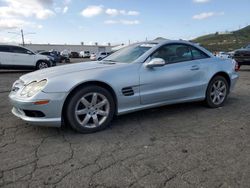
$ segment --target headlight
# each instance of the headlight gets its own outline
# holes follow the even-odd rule
[[[31,97],[35,95],[42,90],[45,86],[47,82],[47,80],[43,80],[39,82],[34,81],[36,82],[32,82],[24,87],[21,93],[21,96]]]

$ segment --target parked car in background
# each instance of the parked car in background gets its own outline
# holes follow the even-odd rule
[[[92,55],[91,53],[90,60],[96,61],[94,60],[97,60],[99,61],[110,55],[110,53],[108,52],[100,52],[97,54],[93,53]]]
[[[24,47],[12,45],[0,45],[0,68],[9,69],[42,69],[47,68],[53,66],[57,65],[56,64],[52,62],[48,56],[37,54],[28,49]]]
[[[9,97],[13,107],[12,111],[14,115],[28,122],[36,124],[60,127],[63,121],[77,131],[84,133],[95,132],[103,129],[109,125],[114,116],[154,107],[170,104],[197,101],[205,101],[209,108],[217,108],[223,106],[230,92],[234,87],[238,78],[237,67],[237,63],[232,59],[219,59],[205,49],[190,42],[165,40],[165,41],[150,41],[134,44],[116,52],[101,61],[80,63],[55,67],[48,70],[43,70],[27,74],[23,76],[13,84],[12,92],[10,93]]]
[[[62,58],[62,61],[66,61],[64,62],[68,63],[70,62],[70,53],[72,53],[68,50],[63,50],[60,54]]]
[[[70,54],[70,58],[79,58],[80,57],[78,52],[71,52]]]
[[[231,58],[231,55],[229,53],[225,52],[218,52],[216,55],[216,57],[223,58]]]
[[[233,57],[238,63],[240,68],[243,65],[250,65],[250,44],[244,48],[236,50],[234,53]]]
[[[90,58],[90,52],[88,51],[81,51],[79,54],[80,57],[85,58]]]
[[[61,56],[56,54],[52,52],[44,51],[40,52],[39,53],[39,54],[48,56],[50,59],[54,64],[59,63],[63,60],[62,59]]]
[[[91,53],[90,58],[90,60],[95,61],[96,59],[96,53]]]

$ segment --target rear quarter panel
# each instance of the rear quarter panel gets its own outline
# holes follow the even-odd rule
[[[207,87],[211,79],[217,74],[222,72],[227,74],[229,77],[231,81],[236,77],[238,77],[238,75],[235,71],[234,69],[235,65],[234,61],[231,59],[225,59],[214,57],[201,61],[201,67],[204,76],[202,81],[204,85],[204,88],[208,88]],[[206,90],[205,89],[203,94],[205,97],[206,91]]]

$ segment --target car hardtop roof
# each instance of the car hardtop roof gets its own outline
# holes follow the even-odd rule
[[[19,45],[15,44],[1,44],[0,42],[0,46],[6,46],[19,47],[24,48],[34,53],[35,52],[30,49],[24,46]]]
[[[175,43],[181,44],[196,45],[194,46],[198,45],[194,43],[189,41],[183,40],[174,40],[162,39],[158,40],[159,39],[155,40],[141,42],[135,43],[139,45],[142,44],[152,44],[161,45]]]
[[[210,57],[214,57],[214,56],[211,52],[199,45],[199,44],[188,41],[182,40],[170,40],[164,39],[166,40],[160,39],[162,40],[156,40],[141,42],[133,44],[131,45],[140,46],[138,45],[143,45],[147,46],[148,44],[150,47],[150,44],[153,45],[152,48],[136,60],[136,61],[140,62],[144,62],[153,51],[160,47],[164,45],[171,44],[184,44],[192,46],[200,50],[206,54]]]

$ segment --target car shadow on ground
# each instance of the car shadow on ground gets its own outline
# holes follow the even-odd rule
[[[217,116],[218,109],[225,108],[229,108],[233,105],[238,103],[238,97],[230,97],[230,99],[226,102],[225,106],[220,108],[214,109],[207,107],[203,101],[199,102],[182,103],[178,104],[168,105],[144,110],[123,115],[119,116],[115,116],[109,127],[106,129],[98,133],[99,134],[103,132],[105,134],[106,131],[112,131],[116,132],[125,131],[130,131],[130,129],[133,129],[133,126],[138,126],[138,124],[147,124],[144,128],[154,129],[157,130],[156,126],[162,125],[167,126],[164,128],[168,129],[167,124],[170,119],[177,124],[181,122],[182,116],[184,121],[188,121],[190,119],[195,119],[197,114],[201,113],[205,114],[207,113],[212,116]],[[69,127],[69,125],[63,125],[61,129],[64,132],[68,134],[77,134],[75,135],[82,134],[76,132]],[[92,134],[97,134],[95,133],[89,133]],[[123,133],[126,134],[126,132]]]

